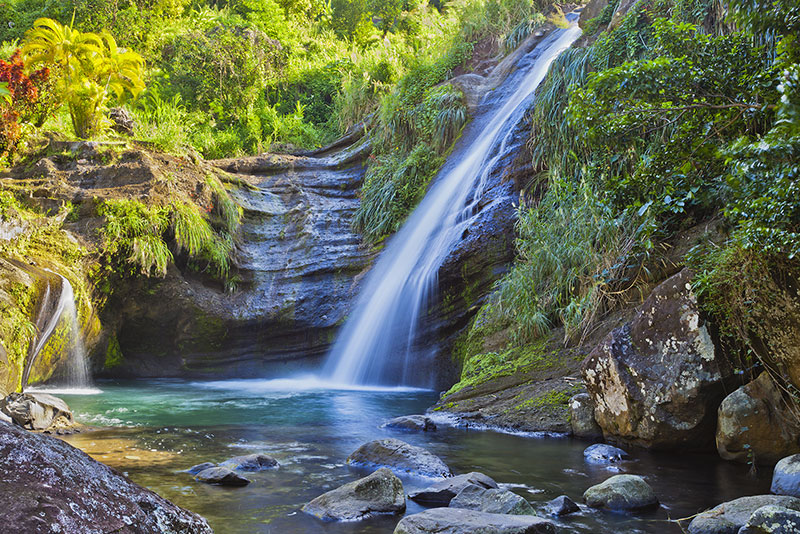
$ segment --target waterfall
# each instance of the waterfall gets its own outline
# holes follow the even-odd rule
[[[55,273],[60,279],[60,289],[57,300],[53,303],[53,284],[49,281],[44,293],[37,322],[41,332],[32,346],[22,380],[23,388],[27,391],[33,389],[27,387],[31,371],[44,347],[50,342],[60,327],[65,334],[59,338],[60,342],[57,373],[52,381],[48,383],[46,388],[35,388],[40,391],[85,392],[97,392],[92,386],[89,372],[86,351],[81,334],[76,311],[74,291],[69,281],[60,274]]]
[[[432,377],[418,376],[418,367],[413,347],[420,320],[436,292],[438,270],[469,224],[487,184],[492,168],[502,156],[513,130],[528,108],[532,94],[544,78],[552,61],[579,37],[581,30],[574,25],[540,44],[532,53],[536,59],[508,95],[496,105],[497,109],[474,121],[471,127],[480,128],[453,155],[462,157],[461,162],[443,169],[422,201],[404,225],[390,241],[368,276],[353,311],[334,344],[323,371],[332,382],[348,384],[432,386]],[[503,93],[499,87],[494,93]]]

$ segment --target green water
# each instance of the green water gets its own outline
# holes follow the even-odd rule
[[[768,490],[768,479],[749,476],[747,467],[724,463],[714,456],[658,455],[631,450],[635,460],[613,469],[584,463],[582,453],[587,443],[559,437],[534,437],[452,428],[440,424],[438,432],[414,434],[378,428],[384,420],[398,415],[422,413],[438,396],[426,390],[344,390],[304,381],[254,381],[196,382],[154,380],[133,382],[99,382],[99,395],[63,395],[81,422],[105,428],[68,437],[68,441],[176,503],[206,517],[216,533],[391,533],[398,519],[383,517],[349,523],[324,523],[299,511],[300,506],[323,492],[364,475],[368,472],[344,465],[345,458],[364,441],[393,436],[426,448],[441,457],[457,474],[477,469],[528,499],[535,508],[564,493],[579,502],[584,489],[622,471],[646,476],[663,504],[657,511],[637,516],[587,510],[559,522],[566,532],[591,533],[680,533],[680,528],[666,519],[686,517],[722,501]],[[244,488],[224,488],[199,484],[180,471],[203,461],[217,462],[249,452],[266,452],[280,461],[280,469],[245,475],[253,482]],[[406,491],[426,485],[424,480],[402,476]],[[409,500],[409,514],[423,509]]]

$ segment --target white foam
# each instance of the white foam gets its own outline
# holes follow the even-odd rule
[[[24,393],[41,393],[61,395],[97,395],[103,393],[102,389],[90,387],[81,388],[57,387],[45,387],[25,388]]]

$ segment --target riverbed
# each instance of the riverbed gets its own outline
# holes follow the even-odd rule
[[[299,511],[301,506],[316,496],[370,472],[344,464],[348,455],[365,441],[392,436],[427,449],[441,457],[456,474],[479,470],[528,500],[542,516],[545,502],[565,493],[578,503],[584,490],[614,474],[629,473],[645,476],[663,504],[655,511],[634,515],[610,513],[583,508],[581,513],[555,521],[569,533],[681,533],[680,527],[669,520],[687,517],[726,500],[768,491],[770,473],[751,474],[748,466],[725,463],[713,455],[659,454],[629,449],[633,460],[612,467],[586,464],[582,452],[588,443],[559,436],[527,435],[452,427],[440,420],[437,432],[413,433],[379,428],[390,417],[423,412],[437,400],[437,392],[407,388],[342,388],[309,379],[292,380],[236,380],[208,382],[170,380],[98,381],[99,394],[61,394],[88,431],[62,438],[179,505],[204,516],[217,533],[258,533],[291,534],[322,532],[334,534],[391,533],[399,518],[379,517],[360,522],[324,523]],[[265,452],[280,461],[279,469],[245,474],[253,483],[241,489],[201,485],[181,470],[205,461],[217,462],[251,452]],[[431,482],[421,478],[401,477],[407,492]],[[408,514],[424,509],[408,499]]]

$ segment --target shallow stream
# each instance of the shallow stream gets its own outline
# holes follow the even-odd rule
[[[210,382],[152,380],[132,382],[98,382],[102,393],[91,395],[62,395],[82,423],[104,428],[69,436],[64,439],[181,506],[205,516],[217,533],[391,533],[398,519],[384,517],[349,523],[324,523],[299,511],[302,505],[323,492],[364,475],[368,472],[347,466],[344,459],[363,442],[391,436],[426,448],[439,456],[457,473],[481,471],[528,499],[537,510],[548,500],[565,493],[579,503],[583,490],[620,471],[643,475],[656,491],[663,505],[656,511],[635,516],[587,510],[558,522],[566,533],[680,533],[680,527],[665,520],[686,517],[723,501],[768,490],[768,472],[753,478],[747,467],[726,463],[711,455],[657,454],[631,450],[634,460],[612,468],[586,464],[581,454],[587,443],[561,437],[535,437],[443,426],[433,433],[410,433],[378,428],[389,417],[424,412],[438,397],[430,391],[403,389],[336,389],[311,381],[275,381],[241,380]],[[274,456],[281,464],[279,469],[246,475],[253,481],[245,488],[221,488],[198,483],[179,471],[204,461],[219,462],[233,456],[262,451]],[[426,485],[426,480],[402,477],[406,490]],[[408,500],[408,513],[418,512],[423,508]]]

